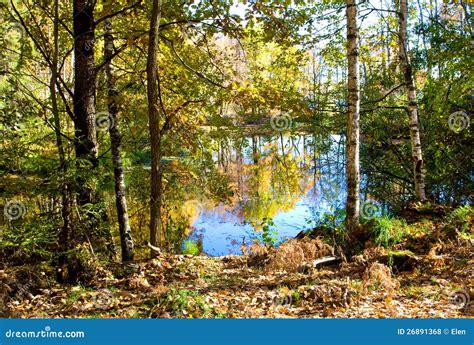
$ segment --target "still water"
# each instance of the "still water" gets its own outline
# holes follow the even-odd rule
[[[219,142],[219,148],[214,154],[214,161],[221,171],[229,175],[237,193],[230,203],[201,207],[198,215],[193,222],[190,238],[202,241],[203,250],[206,254],[214,256],[232,254],[241,254],[241,243],[250,244],[257,239],[262,239],[262,229],[265,225],[277,242],[293,237],[300,231],[314,227],[325,215],[343,209],[346,196],[344,152],[345,143],[343,137],[336,135],[321,136],[309,135],[301,135],[293,136],[278,135],[270,137],[259,136],[242,138],[237,141],[227,140]]]

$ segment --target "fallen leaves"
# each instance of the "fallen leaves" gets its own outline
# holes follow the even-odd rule
[[[209,317],[244,318],[334,317],[338,318],[431,317],[441,318],[462,317],[472,315],[472,303],[462,308],[450,303],[450,294],[457,289],[473,290],[473,255],[472,246],[458,246],[454,243],[436,247],[416,242],[410,249],[419,248],[423,251],[408,270],[402,271],[390,268],[387,259],[392,253],[380,247],[369,248],[351,261],[334,266],[318,268],[303,272],[294,269],[297,265],[293,265],[287,270],[283,265],[274,268],[249,266],[246,256],[207,257],[201,256],[163,255],[157,259],[126,265],[115,264],[111,269],[113,273],[98,277],[88,285],[67,286],[54,283],[38,289],[37,285],[28,285],[31,274],[15,274],[6,270],[0,271],[0,281],[4,297],[3,305],[9,316],[22,317],[181,317],[186,318]],[[311,251],[312,247],[306,249],[312,258],[320,255]],[[414,257],[415,253],[411,252],[400,259]],[[10,277],[19,277],[18,283]],[[418,237],[413,241],[421,241]]]

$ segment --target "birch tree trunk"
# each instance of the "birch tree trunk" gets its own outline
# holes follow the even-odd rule
[[[407,0],[399,0],[400,7],[399,10],[399,51],[400,67],[403,74],[408,101],[408,106],[410,133],[415,187],[416,196],[419,201],[425,201],[424,168],[423,163],[418,114],[418,106],[416,98],[416,91],[410,62],[407,49],[407,27],[408,9]]]
[[[133,250],[133,243],[129,221],[123,167],[121,156],[121,134],[119,130],[119,124],[118,119],[119,111],[119,107],[116,101],[118,94],[116,87],[115,78],[112,62],[114,51],[114,39],[112,35],[112,25],[110,19],[105,21],[104,50],[104,56],[106,63],[104,67],[105,71],[107,87],[107,98],[108,110],[110,118],[109,131],[111,143],[111,148],[114,173],[115,194],[117,214],[118,219],[121,245],[122,261],[124,262],[133,260],[134,255]]]
[[[359,131],[360,102],[359,91],[359,79],[358,46],[357,7],[356,0],[347,0],[346,14],[347,16],[347,45],[348,67],[348,87],[347,130],[346,159],[347,189],[346,219],[346,223],[349,234],[349,237],[359,228],[359,215],[360,201],[359,190],[360,184],[359,161],[359,148],[360,144]]]
[[[161,216],[162,194],[162,179],[163,171],[161,163],[161,144],[160,121],[159,99],[158,80],[158,66],[157,59],[159,23],[161,16],[161,0],[153,0],[153,4],[150,25],[147,62],[147,88],[149,121],[149,129],[151,149],[151,184],[150,207],[150,245],[157,247],[161,247]],[[151,257],[156,256],[156,251],[151,250]]]

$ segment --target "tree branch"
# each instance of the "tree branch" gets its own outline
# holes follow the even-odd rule
[[[205,101],[201,99],[199,100],[189,100],[180,105],[167,116],[164,124],[161,130],[160,131],[162,136],[167,130],[169,130],[171,126],[171,122],[173,119],[179,112],[180,111],[191,103],[200,103]]]
[[[94,25],[96,26],[103,21],[121,14],[126,12],[131,9],[141,4],[141,0],[138,0],[137,2],[131,5],[127,6],[120,10],[110,14],[104,16],[95,21]]]
[[[391,94],[400,88],[406,85],[406,83],[403,83],[395,87],[388,92],[382,97],[380,99],[368,101],[361,103],[361,106],[364,105],[368,104],[377,103],[384,100],[386,98]]]

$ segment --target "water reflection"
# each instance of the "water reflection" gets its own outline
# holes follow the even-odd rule
[[[204,252],[211,255],[241,254],[240,247],[242,243],[250,244],[256,238],[261,237],[262,223],[267,219],[272,219],[277,240],[281,241],[294,236],[301,230],[311,228],[326,213],[331,213],[344,207],[345,193],[344,139],[338,135],[325,136],[305,135],[289,136],[279,135],[271,137],[260,136],[241,138],[237,140],[222,139],[218,144],[218,148],[213,157],[217,166],[228,175],[236,192],[234,197],[230,203],[203,207],[193,222],[191,238],[201,240]]]

